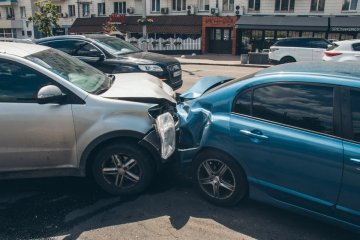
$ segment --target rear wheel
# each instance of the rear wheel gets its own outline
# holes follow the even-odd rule
[[[194,163],[193,175],[194,183],[198,191],[204,198],[213,203],[218,205],[229,206],[234,205],[246,197],[248,186],[244,172],[234,160],[225,154],[215,151],[208,151],[200,154],[196,159]]]
[[[100,150],[94,160],[92,167],[92,171],[95,181],[102,189],[111,194],[118,195],[131,195],[138,194],[143,191],[150,183],[154,174],[154,169],[151,165],[151,160],[146,153],[138,146],[132,144],[116,143],[118,144],[109,145]]]
[[[280,60],[280,64],[282,64],[296,62],[296,61],[293,57],[287,56],[288,57],[284,57]]]

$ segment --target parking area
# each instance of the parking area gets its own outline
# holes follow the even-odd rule
[[[321,240],[360,239],[360,236],[329,224],[250,200],[245,201],[233,208],[223,208],[212,205],[199,197],[192,188],[190,184],[179,181],[174,176],[170,168],[164,170],[154,181],[149,189],[138,197],[130,198],[123,198],[106,195],[94,187],[94,183],[90,179],[67,178],[54,178],[15,180],[0,181],[0,239],[116,239],[268,239]],[[184,85],[178,92],[184,92],[201,77],[211,75],[224,75],[240,77],[256,72],[259,68],[204,65],[183,65]]]

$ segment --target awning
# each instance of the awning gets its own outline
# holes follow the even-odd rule
[[[202,20],[201,16],[186,16],[151,16],[147,17],[154,20],[153,24],[147,26],[148,33],[168,33],[173,34],[177,33],[182,34],[201,34]],[[107,19],[106,17],[95,17],[91,18],[77,18],[69,30],[69,33],[74,33],[78,34],[87,33],[99,33],[104,32],[103,27]],[[137,23],[137,20],[142,17],[138,16],[126,16],[125,23],[116,25],[117,29],[122,32],[138,33],[142,33],[142,26]]]
[[[360,16],[347,16],[345,17],[330,17],[330,32],[360,32]]]
[[[255,30],[270,30],[287,31],[285,30],[294,31],[328,31],[328,17],[299,16],[241,16],[236,23],[236,28],[240,29]]]

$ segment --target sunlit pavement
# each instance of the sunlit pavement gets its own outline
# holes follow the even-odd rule
[[[95,239],[233,239],[240,239],[309,240],[314,239],[327,240],[360,239],[359,235],[319,221],[250,200],[245,201],[233,208],[221,208],[210,204],[200,198],[193,190],[190,184],[178,181],[170,168],[165,170],[154,181],[148,191],[138,197],[128,198],[113,197],[103,193],[94,186],[92,180],[76,178],[53,178],[22,180],[0,181],[0,239]],[[183,65],[185,83],[181,91],[187,89],[200,77],[210,75],[225,75],[241,77],[259,70],[252,68],[205,66]]]

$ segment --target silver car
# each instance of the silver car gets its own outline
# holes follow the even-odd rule
[[[154,175],[164,162],[169,161],[175,149],[175,102],[172,89],[158,79],[145,73],[135,73],[106,75],[87,64],[60,51],[42,46],[19,43],[0,43],[0,129],[1,133],[0,144],[0,178],[13,178],[55,176],[93,176],[98,185],[108,192],[114,194],[136,194],[146,189]]]

